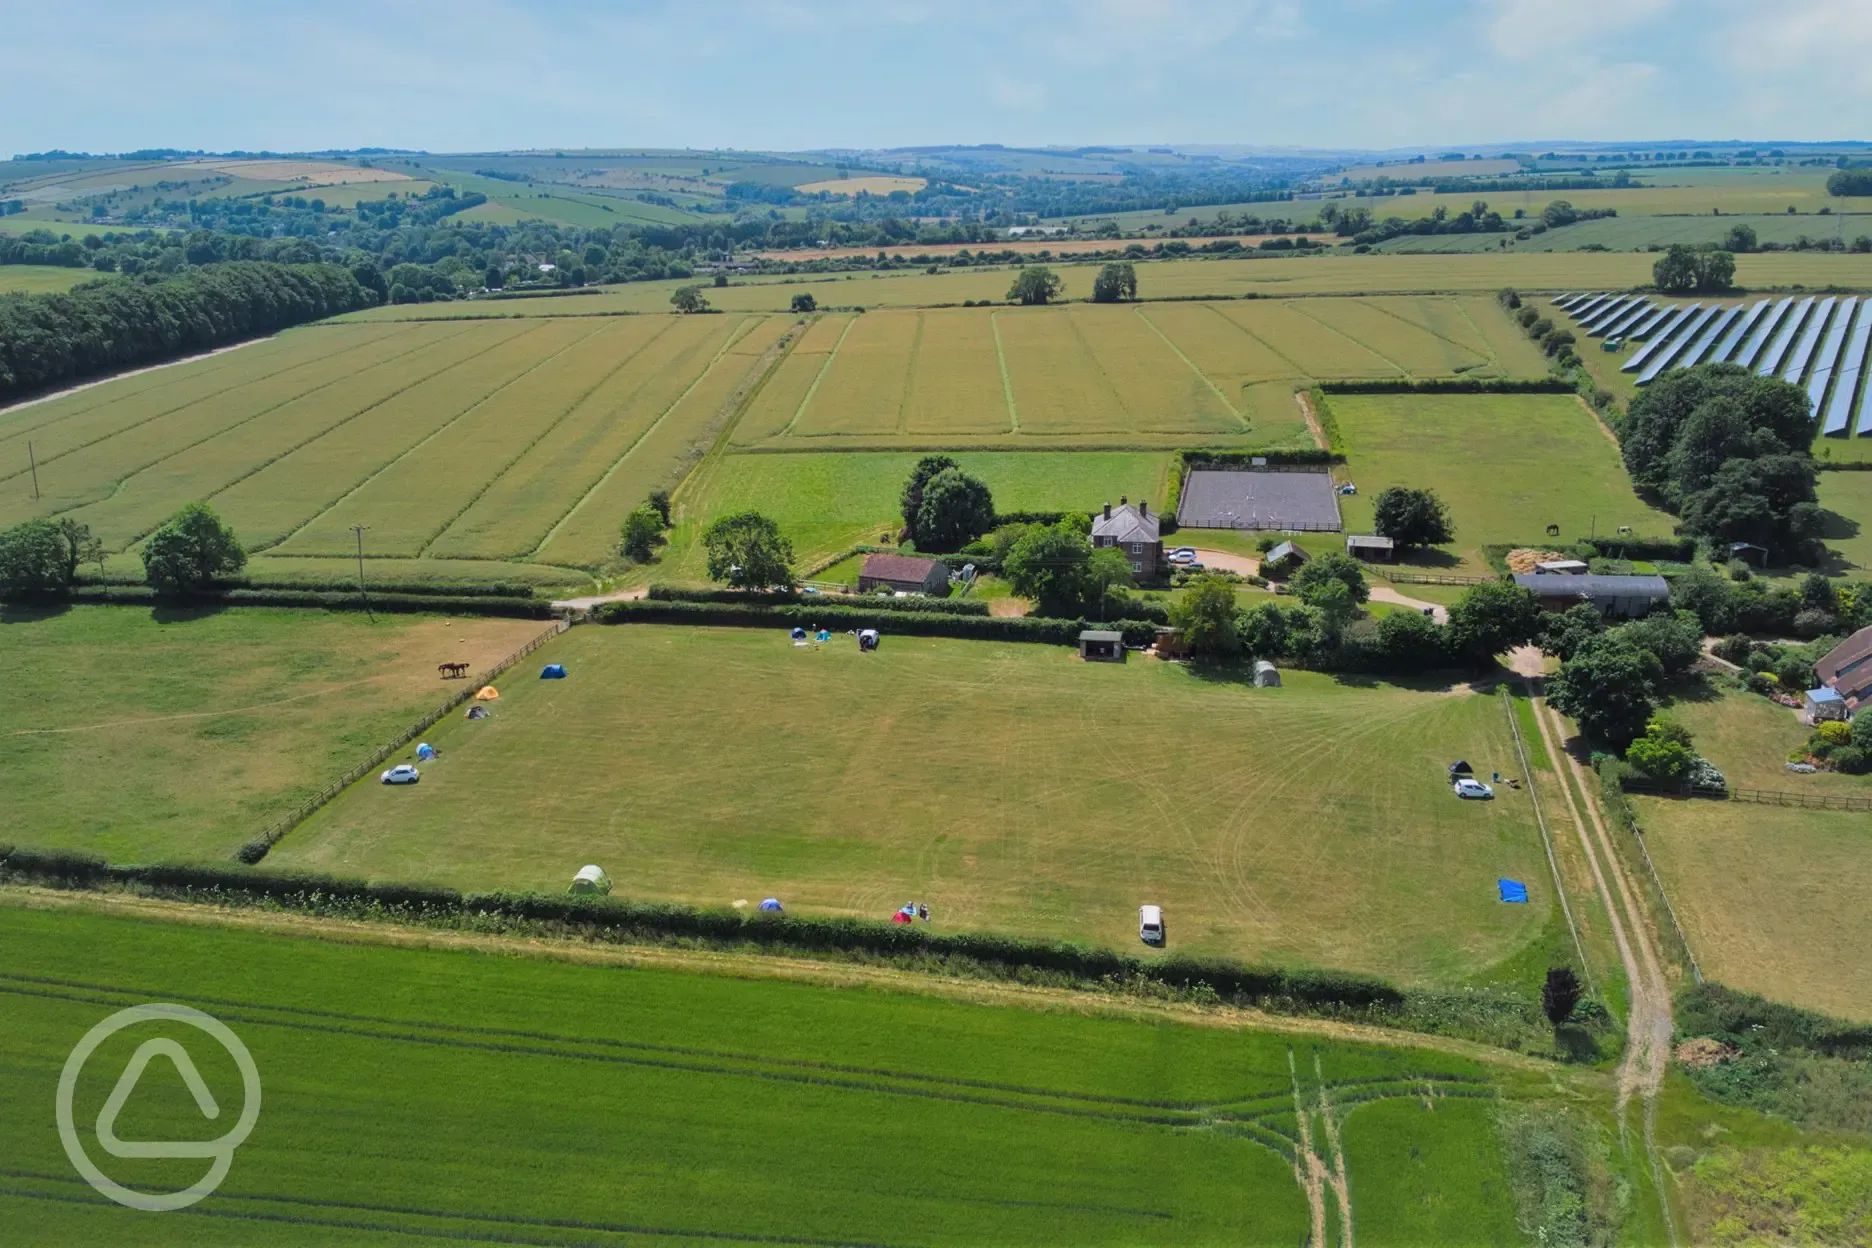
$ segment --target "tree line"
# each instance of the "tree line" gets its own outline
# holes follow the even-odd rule
[[[331,264],[289,265],[258,261],[236,261],[192,269],[163,280],[106,279],[81,285],[64,294],[0,295],[0,401],[90,377],[157,362],[373,305],[377,297],[350,270]]]

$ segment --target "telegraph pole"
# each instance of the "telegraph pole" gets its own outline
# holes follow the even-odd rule
[[[368,527],[361,524],[355,524],[351,527],[357,539],[357,558],[360,594],[366,606],[368,618],[374,623],[374,614],[369,607],[364,570],[362,550],[362,536]]]
[[[39,500],[40,496],[39,486],[36,473],[36,459],[32,444],[29,440],[28,446],[33,485],[33,496],[35,501]]]

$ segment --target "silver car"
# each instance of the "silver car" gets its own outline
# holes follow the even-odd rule
[[[420,778],[420,771],[412,764],[399,764],[383,772],[380,778],[382,783],[388,785],[411,784],[419,782]]]

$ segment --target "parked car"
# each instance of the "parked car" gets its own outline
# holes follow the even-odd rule
[[[1185,546],[1171,549],[1166,556],[1169,561],[1180,562],[1196,559],[1196,552],[1194,548]]]
[[[1494,796],[1492,788],[1488,784],[1466,777],[1457,780],[1453,786],[1457,797],[1465,799],[1490,799]]]
[[[1159,947],[1165,943],[1165,932],[1161,906],[1146,903],[1139,908],[1139,933],[1141,942]]]
[[[1206,565],[1198,561],[1190,560],[1179,565],[1182,570],[1193,572],[1206,570]]]
[[[419,782],[420,774],[418,768],[410,764],[399,764],[383,772],[380,778],[382,783],[387,785],[412,784]]]

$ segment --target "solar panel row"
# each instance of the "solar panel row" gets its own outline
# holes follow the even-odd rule
[[[1775,376],[1788,357],[1793,342],[1809,315],[1816,301],[1815,297],[1809,296],[1801,301],[1785,320],[1782,328],[1763,355],[1757,369],[1758,376]]]
[[[1858,389],[1867,350],[1868,338],[1872,336],[1872,301],[1867,301],[1862,307],[1857,328],[1848,341],[1842,360],[1837,369],[1832,399],[1827,408],[1823,424],[1823,433],[1830,435],[1844,435],[1848,433],[1853,413],[1853,401]]]
[[[1850,297],[1843,301],[1816,359],[1807,387],[1810,410],[1818,414],[1821,410],[1836,364],[1842,353],[1858,300]]]
[[[1774,335],[1778,323],[1784,318],[1794,302],[1794,297],[1784,298],[1762,317],[1752,335],[1734,358],[1734,362],[1745,368],[1754,368],[1764,349]]]
[[[1770,306],[1769,301],[1763,300],[1754,305],[1743,315],[1733,320],[1729,329],[1708,357],[1712,362],[1729,362],[1747,334],[1760,319]]]
[[[1806,371],[1837,300],[1831,296],[1820,302],[1781,374],[1781,380],[1796,384]]]
[[[1638,371],[1651,359],[1663,350],[1677,332],[1700,308],[1701,304],[1692,304],[1685,307],[1674,309],[1668,319],[1658,326],[1647,344],[1622,366],[1622,371]]]
[[[1677,362],[1699,339],[1707,326],[1724,311],[1719,304],[1699,311],[1673,332],[1669,338],[1661,343],[1660,348],[1646,367],[1634,381],[1639,386],[1647,385],[1662,372]]]

